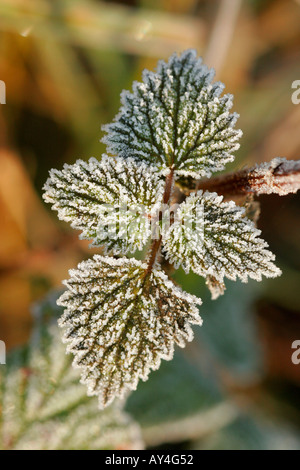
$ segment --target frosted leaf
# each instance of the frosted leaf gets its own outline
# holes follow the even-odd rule
[[[88,385],[88,395],[98,395],[100,406],[103,407],[112,402],[115,397],[123,397],[127,390],[136,389],[139,379],[146,380],[151,370],[158,369],[162,358],[169,361],[172,357],[175,343],[183,348],[186,341],[191,341],[193,334],[190,324],[202,324],[196,304],[201,304],[200,299],[185,293],[171,282],[163,272],[155,269],[148,273],[146,265],[134,259],[121,258],[117,259],[95,255],[93,259],[80,263],[78,269],[70,271],[71,278],[65,283],[68,288],[59,301],[66,309],[60,321],[60,326],[65,327],[64,341],[68,344],[67,350],[75,355],[73,365],[82,369],[82,382]]]
[[[241,136],[241,131],[234,128],[238,115],[230,112],[233,96],[228,94],[221,96],[225,85],[219,82],[212,83],[214,71],[205,66],[194,50],[186,50],[180,57],[173,53],[168,62],[159,61],[156,72],[143,71],[143,82],[134,82],[132,94],[125,90],[122,94],[122,106],[113,123],[103,126],[107,134],[102,141],[108,145],[108,151],[126,158],[130,156],[139,161],[155,164],[161,169],[175,166],[175,175],[198,177],[209,176],[212,172],[222,170],[226,163],[233,160],[232,152],[239,148],[238,140]]]
[[[117,402],[103,412],[98,409],[97,399],[87,397],[85,387],[79,383],[79,373],[71,367],[71,358],[65,354],[65,347],[61,340],[61,333],[57,325],[57,318],[62,312],[56,305],[56,296],[52,296],[44,302],[36,306],[35,313],[34,331],[28,345],[9,353],[6,365],[0,368],[0,450],[71,450],[132,449],[139,449],[143,447],[139,428],[122,409],[121,404]]]
[[[213,193],[199,191],[199,192],[188,197],[184,203],[179,207],[175,222],[164,236],[163,242],[166,257],[177,266],[182,265],[186,272],[191,270],[204,277],[212,276],[215,286],[217,281],[220,285],[217,290],[214,290],[214,297],[218,296],[225,289],[222,285],[224,277],[234,280],[239,277],[243,282],[247,282],[248,277],[260,281],[263,275],[267,277],[277,277],[281,272],[273,263],[275,256],[267,249],[268,245],[265,241],[259,238],[260,230],[256,229],[254,223],[245,217],[245,209],[237,206],[233,201],[227,202],[222,202],[223,197]],[[193,219],[193,224],[185,224],[185,216],[188,212]],[[212,284],[209,278],[208,285]]]
[[[158,173],[156,168],[142,163],[137,163],[131,158],[126,159],[103,156],[101,161],[92,158],[87,162],[79,160],[73,165],[65,165],[62,171],[52,169],[48,180],[44,188],[45,192],[44,197],[45,201],[53,204],[52,208],[58,211],[59,219],[71,222],[71,227],[82,230],[81,239],[93,239],[93,245],[98,246],[105,245],[106,251],[110,251],[116,254],[141,249],[147,241],[151,233],[151,216],[156,214],[160,206],[164,189],[164,180],[162,175]]]

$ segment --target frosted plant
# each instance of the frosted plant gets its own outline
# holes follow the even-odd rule
[[[143,448],[140,429],[122,409],[121,404],[116,402],[109,409],[99,412],[96,399],[86,397],[85,387],[79,384],[79,373],[71,367],[70,357],[65,355],[65,350],[57,323],[57,319],[61,312],[54,302],[58,295],[52,295],[42,303],[36,305],[34,313],[35,318],[33,335],[27,345],[12,352],[8,356],[6,366],[0,368],[0,450],[65,450],[136,449]]]
[[[51,203],[61,219],[71,222],[72,226],[82,231],[81,237],[92,240],[93,245],[104,247],[106,256],[97,255],[70,271],[70,279],[65,282],[67,290],[58,302],[66,309],[60,321],[68,351],[74,354],[74,365],[82,370],[82,382],[88,385],[88,395],[98,395],[101,408],[107,405],[116,397],[123,397],[128,391],[136,388],[139,379],[146,380],[150,371],[158,368],[162,359],[171,360],[175,344],[181,347],[194,336],[190,325],[202,323],[197,306],[201,304],[201,300],[184,292],[169,279],[162,267],[167,267],[167,260],[176,267],[182,266],[187,272],[191,270],[204,277],[214,299],[225,292],[224,278],[246,282],[249,277],[260,281],[263,277],[277,277],[281,271],[273,264],[274,256],[267,248],[267,243],[259,238],[260,232],[246,216],[245,209],[225,200],[213,192],[197,191],[188,195],[179,195],[182,179],[209,177],[212,172],[223,169],[226,163],[233,160],[232,152],[237,149],[241,131],[235,129],[237,114],[231,113],[232,95],[221,96],[224,87],[220,82],[212,83],[213,73],[196,56],[195,51],[186,51],[181,56],[173,55],[167,63],[159,62],[156,73],[145,71],[142,83],[134,83],[132,93],[124,92],[122,96],[122,107],[114,122],[105,126],[108,151],[116,156],[103,156],[101,160],[92,159],[87,163],[80,160],[73,165],[66,165],[62,171],[52,170],[45,186],[45,200]],[[133,252],[146,248],[153,239],[143,261],[123,257],[128,251]]]

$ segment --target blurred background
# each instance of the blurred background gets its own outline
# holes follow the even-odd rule
[[[170,54],[192,47],[216,70],[216,78],[225,82],[227,92],[235,94],[234,108],[241,116],[238,123],[244,133],[236,160],[227,169],[232,170],[279,156],[298,160],[300,156],[300,106],[292,103],[292,82],[300,79],[300,0],[131,0],[125,1],[63,0],[0,0],[0,79],[6,83],[6,103],[0,106],[0,336],[9,349],[27,340],[32,326],[30,305],[61,284],[68,275],[68,270],[93,253],[86,242],[78,241],[78,233],[57,218],[41,200],[42,188],[51,167],[61,168],[64,162],[72,163],[78,158],[100,157],[106,148],[99,140],[102,136],[101,125],[110,121],[118,111],[120,91],[131,87],[132,80],[141,78],[143,68],[153,69],[158,59],[167,59]],[[196,333],[196,339],[186,350],[178,352],[173,362],[167,363],[129,398],[128,409],[141,425],[146,445],[203,449],[214,448],[279,448],[300,447],[300,366],[292,363],[292,342],[300,338],[300,194],[281,197],[275,195],[260,197],[261,213],[259,224],[283,272],[279,279],[245,285],[228,282],[225,295],[212,303],[201,279],[178,271],[174,277],[187,290],[203,298],[201,313],[205,323]]]

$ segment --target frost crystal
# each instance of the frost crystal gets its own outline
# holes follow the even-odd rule
[[[284,158],[276,157],[269,162],[265,162],[257,165],[249,169],[249,178],[252,185],[252,189],[255,189],[255,194],[268,194],[275,193],[283,196],[292,193],[296,193],[299,189],[299,184],[295,178],[295,174],[300,168],[300,162],[290,161]],[[281,175],[284,175],[284,179],[280,181]]]
[[[233,201],[222,203],[223,197],[213,193],[199,191],[199,192],[188,197],[178,210],[177,219],[164,236],[163,240],[165,256],[177,267],[181,265],[187,273],[190,269],[203,277],[209,277],[208,285],[219,284],[220,291],[224,290],[222,285],[224,277],[234,280],[239,277],[243,282],[247,282],[248,277],[260,281],[263,275],[267,277],[277,277],[281,272],[272,261],[276,257],[267,248],[268,244],[260,238],[260,230],[256,229],[252,221],[245,217],[245,209],[237,206]],[[184,223],[184,216],[187,212],[191,214],[200,213],[201,206],[203,215],[201,219],[195,217],[193,230]]]
[[[215,72],[205,66],[194,50],[187,50],[179,57],[175,54],[171,56],[168,62],[160,61],[156,72],[144,71],[143,82],[134,82],[132,94],[124,90],[122,97],[122,106],[114,122],[105,126],[104,129],[107,133],[103,140],[108,146],[108,151],[125,158],[132,157],[139,161],[154,163],[161,169],[175,167],[175,175],[197,177],[210,176],[212,172],[222,170],[225,164],[233,160],[232,152],[239,148],[238,140],[241,136],[241,131],[234,128],[238,115],[230,112],[233,96],[228,94],[221,97],[225,85],[219,82],[211,83]]]
[[[202,324],[196,305],[201,303],[200,299],[185,293],[173,284],[162,271],[154,270],[148,273],[146,265],[137,260],[124,258],[116,259],[95,255],[93,259],[81,263],[76,270],[70,271],[71,278],[65,282],[68,289],[61,297],[59,304],[67,308],[60,321],[60,326],[65,327],[64,341],[68,344],[67,350],[75,355],[74,366],[82,369],[82,382],[88,385],[88,395],[99,395],[100,406],[103,407],[108,404],[116,397],[122,397],[130,389],[136,389],[139,378],[146,380],[151,369],[159,369],[161,359],[169,360],[173,357],[174,344],[184,347],[186,341],[192,341],[193,335],[190,324]]]
[[[81,239],[92,239],[95,246],[105,245],[106,250],[118,254],[141,249],[148,239],[151,233],[151,216],[155,214],[160,206],[164,189],[164,179],[155,167],[136,162],[132,159],[115,158],[103,156],[101,161],[91,158],[88,163],[79,160],[73,165],[65,165],[62,171],[53,169],[46,184],[44,197],[45,201],[53,204],[53,209],[57,210],[60,219],[71,222],[71,227],[82,230]]]

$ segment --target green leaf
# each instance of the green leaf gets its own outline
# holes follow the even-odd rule
[[[127,401],[126,408],[130,413],[141,425],[145,429],[153,426],[176,421],[205,411],[213,407],[218,404],[223,400],[223,396],[217,380],[211,370],[205,372],[205,367],[199,372],[193,363],[184,356],[181,351],[176,351],[173,361],[163,363],[157,373],[150,376],[149,380],[145,383],[140,383],[135,393],[131,394]]]
[[[35,307],[35,324],[32,336],[27,346],[18,349],[8,355],[7,364],[0,367],[0,449],[34,450],[89,449],[142,448],[139,428],[123,411],[119,403],[99,412],[96,398],[87,398],[85,388],[79,382],[78,372],[72,368],[70,358],[65,353],[56,321],[61,312],[55,304],[56,295]]]
[[[106,251],[118,254],[130,251],[141,250],[151,235],[151,217],[156,215],[161,205],[164,188],[164,178],[162,174],[158,173],[156,168],[141,163],[137,163],[133,160],[108,157],[104,155],[101,161],[91,158],[88,163],[79,160],[73,165],[64,165],[63,171],[52,169],[45,188],[44,200],[53,204],[52,208],[58,211],[59,218],[71,223],[71,227],[82,230],[81,238],[93,240],[93,245],[98,246],[105,245]]]
[[[157,373],[152,375],[146,383],[140,383],[136,392],[130,395],[126,404],[126,408],[129,412],[141,425],[143,438],[147,446],[157,448],[158,445],[170,446],[171,443],[182,443],[196,438],[201,435],[217,431],[235,419],[237,414],[237,408],[228,401],[217,381],[213,370],[204,364],[200,371],[189,356],[189,345],[186,353],[176,352],[173,361],[163,363]]]
[[[134,82],[132,93],[122,92],[122,106],[113,123],[103,126],[107,134],[102,141],[108,145],[108,152],[126,158],[131,157],[139,161],[155,164],[162,170],[174,167],[176,176],[190,176],[195,178],[210,176],[212,172],[222,170],[225,164],[233,160],[232,152],[239,148],[238,142],[242,131],[233,129],[238,116],[229,112],[232,106],[232,95],[220,96],[225,86],[219,82],[211,84],[215,72],[207,68],[194,50],[187,50],[180,57],[173,53],[168,62],[159,61],[156,72],[143,71],[143,82]]]
[[[161,359],[170,360],[173,355],[175,343],[182,347],[194,337],[190,324],[202,324],[196,304],[202,303],[199,299],[183,292],[171,282],[163,272],[155,269],[148,273],[147,265],[133,259],[104,257],[95,255],[93,259],[80,263],[77,270],[70,271],[71,278],[65,282],[68,289],[60,300],[60,304],[67,308],[59,324],[66,328],[64,340],[68,345],[68,350],[75,355],[74,365],[82,369],[82,382],[88,384],[88,395],[98,395],[101,408],[107,405],[116,397],[123,397],[127,391],[136,389],[139,378],[146,380],[150,372],[159,368]]]
[[[223,277],[233,280],[240,279],[245,283],[250,278],[261,281],[263,275],[267,277],[276,277],[282,273],[272,262],[275,257],[267,248],[268,244],[258,236],[262,233],[255,227],[254,223],[245,217],[245,209],[237,206],[233,201],[227,202],[222,202],[223,198],[215,193],[204,193],[201,191],[188,197],[185,202],[180,205],[175,216],[175,221],[163,236],[164,253],[167,259],[177,267],[181,265],[187,273],[190,269],[197,274],[207,278],[212,290],[213,298],[224,292]]]
[[[264,285],[251,281],[246,284],[239,282],[228,282],[226,294],[216,300],[211,299],[203,281],[194,272],[187,275],[180,269],[173,274],[175,282],[179,283],[183,289],[188,289],[193,294],[202,298],[203,304],[201,308],[201,315],[204,320],[203,327],[195,329],[195,337],[190,346],[195,349],[195,354],[209,369],[214,371],[223,370],[225,376],[230,376],[233,381],[238,383],[238,387],[256,383],[261,380],[264,367],[264,356],[260,340],[255,310],[255,306],[264,291]]]
[[[240,386],[254,384],[261,379],[263,371],[264,356],[259,337],[256,321],[254,305],[260,294],[260,289],[259,285],[253,282],[247,285],[243,284],[230,282],[224,297],[213,301],[203,296],[203,314],[205,318],[205,327],[200,329],[196,333],[194,343],[196,350],[203,355],[203,350],[207,352],[207,363],[211,359],[214,365],[216,364]]]

